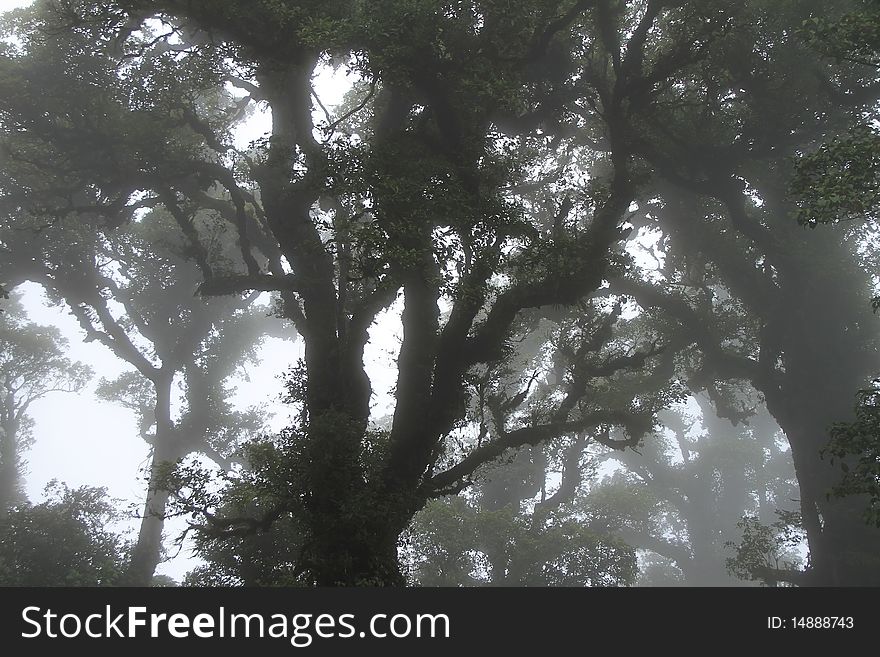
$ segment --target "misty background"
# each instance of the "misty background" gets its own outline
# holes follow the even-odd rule
[[[832,141],[863,126],[874,149],[875,94],[874,62],[848,59],[852,43],[827,66],[843,91],[817,91],[816,111],[782,108],[771,67],[750,69],[723,48],[784,69],[782,81],[799,91],[822,87],[795,74],[787,24],[762,5],[686,4],[600,3],[561,3],[538,43],[547,50],[532,67],[515,67],[484,88],[467,76],[492,76],[469,60],[486,54],[468,45],[497,27],[465,3],[425,15],[443,23],[435,53],[440,71],[494,111],[518,93],[543,98],[533,111],[489,121],[456,106],[460,91],[434,90],[395,48],[408,37],[370,25],[362,47],[338,46],[325,16],[302,37],[330,43],[308,67],[295,58],[284,84],[306,83],[308,98],[295,98],[275,77],[284,39],[269,57],[255,32],[228,37],[242,48],[214,49],[215,14],[186,16],[198,27],[189,32],[147,10],[123,16],[121,41],[106,52],[150,77],[150,48],[184,71],[167,88],[224,80],[182,110],[191,132],[167,137],[216,178],[159,190],[153,199],[140,187],[105,206],[130,213],[122,238],[96,247],[105,289],[114,291],[106,315],[132,335],[130,347],[147,353],[162,342],[132,308],[143,302],[144,316],[185,288],[164,330],[179,344],[199,341],[170,382],[170,418],[152,417],[142,373],[166,358],[154,355],[124,363],[102,342],[123,343],[87,294],[75,317],[76,263],[65,262],[50,276],[39,269],[78,239],[39,228],[21,242],[23,282],[11,291],[30,323],[58,328],[69,360],[89,366],[94,374],[79,392],[50,392],[29,405],[34,442],[22,453],[25,497],[38,505],[49,482],[102,487],[127,518],[111,524],[141,549],[145,543],[144,507],[155,503],[156,481],[172,490],[162,531],[165,552],[154,574],[201,585],[406,583],[427,586],[731,586],[870,583],[880,572],[870,555],[877,536],[869,511],[876,502],[870,383],[879,336],[871,314],[879,249],[869,202],[851,212],[854,228],[809,225],[839,223],[778,191],[792,161],[813,153],[837,155]],[[317,283],[300,281],[310,254],[271,214],[314,169],[323,186],[305,207],[315,239],[330,262],[331,347],[317,327]],[[132,301],[140,270],[173,282]],[[433,227],[417,235],[392,218],[412,208]],[[765,31],[772,47],[738,41],[730,25]],[[161,453],[162,421],[193,442]],[[669,79],[638,78],[631,70],[647,59]],[[640,94],[655,94],[671,118],[643,109]],[[396,120],[402,127],[386,154],[383,126]],[[462,126],[488,134],[457,143],[453,133]],[[846,204],[846,192],[815,185],[831,202]],[[476,206],[487,225],[455,223]],[[738,107],[753,102],[776,121],[764,121]],[[422,95],[395,97],[409,75]],[[356,348],[360,313],[367,317],[362,355]],[[139,263],[151,242],[168,250]],[[137,581],[148,582],[153,569],[147,556]],[[618,142],[617,115],[633,122]],[[808,26],[808,8],[785,10]],[[264,172],[285,165],[282,184]],[[464,284],[494,262],[473,290]],[[0,0],[0,12],[31,4]],[[229,132],[226,152],[212,130]],[[237,236],[216,227],[239,221]],[[34,279],[56,288],[54,302]],[[859,18],[860,2],[842,5]],[[85,197],[106,191],[86,184]],[[552,41],[571,28],[564,46]],[[174,541],[192,523],[186,542]]]

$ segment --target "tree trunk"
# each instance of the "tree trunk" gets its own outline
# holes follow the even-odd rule
[[[872,338],[874,322],[867,299],[865,275],[850,264],[845,248],[833,234],[826,232],[824,240],[813,234],[811,248],[800,246],[806,253],[790,267],[784,286],[786,303],[775,320],[785,333],[784,379],[779,391],[767,391],[768,406],[788,438],[801,493],[801,507],[810,549],[809,584],[819,586],[880,585],[880,530],[867,525],[864,518],[868,500],[859,496],[835,498],[831,490],[843,477],[839,466],[820,456],[830,439],[829,429],[833,423],[851,420],[858,390],[878,368],[877,356]]]
[[[801,495],[800,503],[810,551],[809,585],[818,586],[880,586],[880,530],[866,524],[864,517],[867,501],[862,495],[838,498],[831,495],[832,488],[840,481],[841,471],[819,456],[829,439],[827,428],[832,422],[847,419],[839,410],[835,413],[835,407],[854,400],[850,395],[818,386],[812,395],[804,398],[792,397],[787,400],[785,412],[779,414],[780,424],[789,440]],[[834,396],[841,398],[838,404],[834,403]]]
[[[311,527],[311,540],[306,553],[311,578],[317,586],[402,586],[406,583],[400,569],[397,550],[399,533],[388,526],[388,521],[380,518],[367,521],[365,515],[361,521],[350,518],[335,522],[314,523]]]
[[[146,587],[151,585],[155,570],[161,559],[165,509],[168,498],[168,491],[154,489],[155,481],[151,478],[150,487],[144,509],[137,541],[133,550],[129,564],[122,582],[126,586]]]
[[[16,442],[16,432],[15,421],[11,420],[0,425],[0,516],[5,515],[10,508],[20,501],[19,458]]]
[[[154,382],[156,393],[156,431],[147,496],[137,542],[134,546],[129,564],[120,584],[127,586],[147,587],[151,586],[153,577],[162,555],[162,537],[166,507],[170,492],[164,489],[163,474],[162,470],[164,465],[174,462],[178,457],[175,442],[175,434],[171,416],[171,388],[173,373],[158,377]]]
[[[319,586],[399,586],[405,583],[399,565],[397,550],[398,538],[412,514],[406,496],[386,493],[364,465],[361,452],[365,437],[366,424],[363,418],[352,418],[348,412],[333,409],[317,411],[314,404],[309,415],[303,477],[297,484],[303,486],[305,542],[300,565],[310,581]]]

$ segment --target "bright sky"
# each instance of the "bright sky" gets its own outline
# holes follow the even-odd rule
[[[32,0],[0,0],[0,12],[3,12],[20,7],[26,6],[32,4]]]

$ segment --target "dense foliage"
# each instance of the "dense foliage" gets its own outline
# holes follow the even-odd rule
[[[0,586],[108,586],[119,582],[126,561],[129,544],[107,526],[121,515],[113,501],[106,498],[106,490],[86,487],[75,490],[53,481],[46,489],[46,500],[39,504],[21,503],[0,517]]]

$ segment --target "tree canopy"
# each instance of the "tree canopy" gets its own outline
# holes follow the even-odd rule
[[[46,489],[46,500],[36,505],[26,503],[15,507],[0,519],[0,586],[107,586],[116,584],[121,576],[129,546],[123,538],[109,529],[107,525],[120,516],[112,501],[107,499],[105,490],[85,487],[73,490],[57,482],[51,482]]]
[[[92,376],[92,370],[84,364],[72,361],[65,356],[67,341],[55,327],[41,326],[27,320],[17,295],[4,305],[4,312],[0,317],[0,517],[10,507],[24,500],[23,479],[25,461],[24,454],[33,441],[33,420],[29,413],[31,404],[53,392],[78,392]]]

